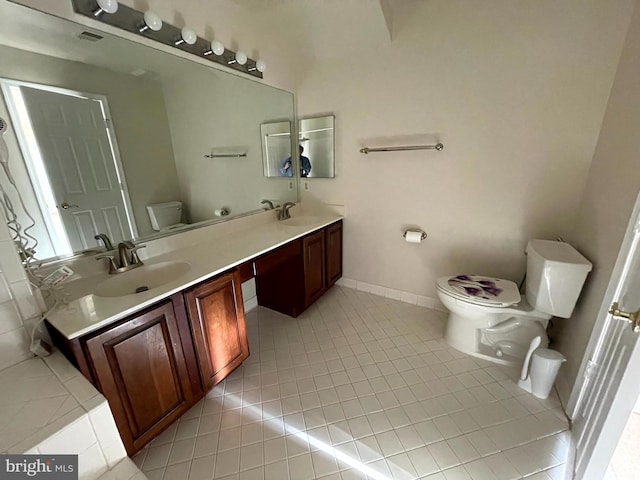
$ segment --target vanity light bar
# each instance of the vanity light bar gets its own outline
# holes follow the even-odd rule
[[[210,61],[258,78],[263,78],[264,64],[255,60],[247,58],[243,64],[238,61],[237,53],[227,49],[220,55],[208,55],[204,52],[211,52],[211,42],[200,37],[196,37],[195,43],[191,44],[186,41],[180,42],[175,41],[182,38],[182,30],[168,23],[162,22],[160,29],[156,31],[151,28],[141,28],[147,25],[143,13],[120,3],[114,13],[105,13],[96,17],[95,12],[97,8],[96,0],[71,0],[75,12],[98,21],[150,39]]]

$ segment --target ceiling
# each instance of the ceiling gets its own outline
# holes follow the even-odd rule
[[[296,66],[295,70],[305,72],[317,61],[353,56],[387,46],[397,34],[398,20],[414,3],[427,0],[192,0],[178,4],[170,0],[155,5],[162,17],[179,26],[182,13],[192,21],[195,16],[200,19],[202,25],[191,25],[202,36],[216,38],[220,35],[233,50],[249,45],[258,46],[265,51],[283,57]],[[22,49],[62,58],[96,65],[123,73],[130,73],[137,69],[143,57],[146,69],[175,77],[182,72],[177,63],[163,61],[165,54],[133,45],[125,40],[101,33],[106,38],[94,43],[78,39],[78,33],[90,29],[69,21],[36,12],[6,1],[0,1],[0,43]],[[148,8],[138,0],[120,0],[139,10]],[[249,55],[258,58],[260,51],[248,51]]]

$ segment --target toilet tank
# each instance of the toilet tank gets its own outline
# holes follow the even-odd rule
[[[164,228],[180,223],[182,215],[182,208],[183,210],[182,202],[178,201],[167,202],[149,205],[146,207],[148,212],[152,227],[154,230],[159,231]]]
[[[526,298],[532,307],[538,311],[559,317],[570,318],[588,273],[592,268],[592,264],[574,248],[566,242],[543,240],[530,240],[527,246]]]

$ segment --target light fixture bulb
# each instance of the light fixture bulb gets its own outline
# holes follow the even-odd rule
[[[222,42],[215,40],[211,42],[211,50],[215,55],[219,56],[223,54],[225,50],[225,48]]]
[[[197,39],[197,34],[191,29],[185,26],[181,31],[181,37],[175,43],[175,45],[179,45],[183,43],[188,43],[186,44],[192,45],[196,43]]]
[[[162,21],[160,17],[152,11],[149,10],[144,13],[144,26],[141,27],[139,31],[143,32],[149,29],[155,31],[159,31],[162,27]]]
[[[97,17],[103,13],[114,14],[118,9],[118,4],[117,0],[97,0],[98,9],[93,12],[93,15]]]
[[[239,65],[243,65],[246,64],[247,60],[247,56],[244,52],[238,51],[235,55],[235,59]]]
[[[222,55],[224,53],[225,49],[224,45],[220,42],[215,40],[210,43],[209,49],[204,52],[204,55],[211,55],[212,53],[218,56]]]
[[[258,71],[262,74],[266,69],[266,64],[265,62],[261,60],[257,60],[254,65],[248,68],[248,72],[253,72]]]

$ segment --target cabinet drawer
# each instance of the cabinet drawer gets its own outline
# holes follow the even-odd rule
[[[256,275],[260,275],[266,273],[293,258],[301,255],[301,241],[296,240],[273,251],[257,259],[255,262]]]

